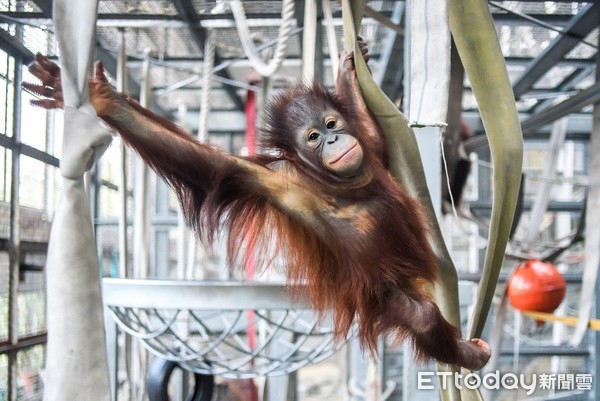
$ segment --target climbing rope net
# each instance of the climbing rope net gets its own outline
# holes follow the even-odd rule
[[[227,282],[205,282],[105,279],[103,287],[105,302],[120,328],[140,341],[151,353],[165,359],[177,362],[181,367],[194,372],[233,378],[247,378],[288,374],[304,366],[322,361],[334,353],[342,345],[333,340],[333,329],[329,318],[319,319],[308,305],[300,301],[292,304],[283,284],[270,284]]]

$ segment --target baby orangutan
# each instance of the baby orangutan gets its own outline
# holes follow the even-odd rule
[[[97,64],[94,77],[89,80],[90,99],[98,115],[118,132],[126,143],[175,190],[188,222],[204,240],[212,241],[216,231],[224,225],[227,230],[230,261],[251,255],[238,255],[240,249],[272,248],[270,238],[277,237],[276,250],[286,258],[291,285],[305,283],[308,298],[318,312],[333,311],[336,338],[345,338],[356,316],[362,344],[375,353],[380,334],[413,341],[417,361],[435,359],[440,362],[473,370],[483,368],[490,356],[489,346],[481,339],[463,340],[460,330],[446,321],[426,289],[437,279],[438,267],[428,240],[427,223],[419,205],[387,171],[385,144],[380,129],[363,101],[357,80],[352,53],[342,54],[335,93],[318,84],[296,84],[275,95],[266,109],[264,144],[273,156],[235,157],[201,143],[172,123],[154,114],[126,96],[115,92],[106,80],[101,63]],[[41,55],[29,69],[43,84],[24,83],[25,88],[46,97],[33,102],[47,109],[63,107],[59,67]]]

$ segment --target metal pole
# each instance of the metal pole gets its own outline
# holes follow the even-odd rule
[[[150,229],[149,220],[149,193],[148,186],[149,177],[148,168],[143,162],[140,157],[136,156],[135,161],[134,201],[135,206],[134,215],[134,233],[133,250],[134,274],[136,278],[146,278],[148,275],[149,261],[149,233]],[[140,104],[144,107],[148,107],[151,87],[149,80],[149,73],[150,65],[147,57],[143,65],[143,80],[141,84]],[[148,51],[145,56],[148,57]]]
[[[149,209],[150,199],[149,188],[149,169],[138,155],[135,155],[134,161],[135,175],[133,186],[135,190],[133,195],[134,199],[133,244],[133,274],[135,278],[148,278],[150,256],[149,247],[150,220]],[[132,360],[131,371],[131,378],[132,400],[141,400],[145,393],[146,384],[145,373],[147,366],[147,352],[138,342],[131,342],[131,356]],[[145,58],[142,70],[142,78],[140,94],[140,104],[144,107],[148,107],[150,100],[149,98],[151,91],[149,53],[150,49],[145,49]]]
[[[333,77],[333,82],[336,82],[337,78],[339,63],[339,53],[337,43],[337,37],[335,32],[335,28],[333,23],[333,19],[330,1],[328,0],[322,0],[322,7],[325,20],[326,24],[326,28],[329,54],[331,62],[332,73]]]
[[[129,253],[128,246],[128,200],[127,165],[127,150],[124,142],[121,140],[119,145],[120,151],[120,184],[118,188],[120,201],[119,222],[119,276],[125,279],[128,275],[128,257]],[[126,57],[125,38],[125,29],[119,28],[119,49],[117,61],[117,91],[125,93],[127,86]],[[130,396],[132,391],[131,380],[131,338],[126,336],[123,350],[125,354],[125,367],[130,387]]]
[[[600,144],[600,103],[595,103],[593,111],[593,118],[590,149],[590,158],[593,151],[596,151]],[[596,382],[598,379],[598,375],[600,372],[600,360],[598,353],[600,350],[600,331],[595,331],[595,339],[594,343],[595,351],[596,352],[592,353],[594,360],[595,375],[594,375]],[[595,294],[595,312],[597,316],[600,311],[600,280],[596,279]],[[600,83],[600,52],[595,55],[597,60],[596,65],[596,75],[595,77],[596,83]],[[600,399],[600,386],[597,382],[594,386],[594,391],[589,393],[595,393],[595,395],[592,399],[596,400]],[[592,173],[591,168],[588,173],[588,174]],[[590,179],[590,184],[592,183]]]
[[[316,47],[315,45],[317,29],[317,5],[316,0],[306,0],[304,14],[303,46],[302,57],[302,73],[303,79],[310,81],[314,78],[315,72],[315,59]]]
[[[120,175],[119,196],[121,200],[119,219],[119,276],[123,278],[127,277],[128,241],[127,233],[128,225],[128,214],[127,205],[128,201],[127,180],[127,150],[124,143],[120,141],[121,159],[121,168]],[[120,92],[125,92],[127,86],[125,42],[125,30],[121,28],[119,31],[119,50],[117,64],[117,90]]]
[[[18,330],[19,324],[18,317],[19,313],[18,302],[18,297],[20,266],[20,218],[19,195],[20,169],[20,153],[16,148],[12,150],[11,190],[10,207],[10,214],[9,255],[9,303],[8,307],[9,319],[9,339],[12,345],[17,345],[19,333]],[[18,367],[16,363],[16,353],[9,353],[8,392],[8,401],[17,401],[17,385]],[[20,144],[21,90],[14,90],[14,105],[13,134],[13,140],[15,144]],[[20,58],[15,59],[14,82],[22,82],[22,77],[21,71],[22,60]]]

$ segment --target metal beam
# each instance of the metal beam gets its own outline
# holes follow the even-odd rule
[[[365,15],[371,18],[388,28],[395,31],[399,34],[404,34],[404,28],[398,24],[400,22],[394,22],[393,18],[389,18],[381,13],[374,10],[367,5],[365,8]],[[397,3],[395,9],[396,10],[400,4]]]
[[[167,56],[159,60],[155,59],[150,60],[151,63],[161,66],[170,66],[174,68],[186,68],[191,70],[204,60],[201,55],[194,56],[190,55],[188,56]],[[371,58],[378,60],[379,66],[389,65],[390,60],[386,61],[389,57],[393,61],[400,56],[398,47],[393,46],[391,36],[387,36],[382,42],[383,44],[381,54],[369,51]],[[575,67],[580,68],[594,67],[595,63],[595,59],[570,58],[561,60],[558,65]],[[511,56],[505,58],[506,63],[510,65],[527,65],[534,59],[530,57],[515,57]],[[233,57],[231,58],[221,58],[225,62],[232,62],[231,67],[246,67],[251,65],[247,59],[239,57]],[[139,57],[133,56],[129,56],[127,64],[132,67],[139,67],[144,61]],[[286,57],[283,66],[291,65],[295,66],[302,61],[294,55]],[[382,74],[386,69],[384,68],[377,68]],[[323,62],[327,66],[328,61],[327,59]],[[555,89],[546,89],[549,91],[555,91]],[[537,89],[535,90],[545,91],[545,89]],[[388,47],[392,48],[388,53]],[[390,30],[389,33],[395,33]]]
[[[4,135],[0,135],[0,147],[9,149],[13,151],[16,151],[21,154],[35,159],[44,162],[44,163],[55,167],[59,167],[59,160],[54,156],[46,152],[25,144],[17,142],[12,138]]]
[[[113,20],[123,20],[138,21],[142,20],[165,21],[181,21],[180,15],[158,14],[138,14],[116,13],[102,13],[97,16],[98,21]],[[44,1],[50,4],[49,13],[44,9],[40,12],[8,11],[2,11],[0,14],[10,18],[34,21],[44,20],[51,16],[51,10],[52,8],[51,1]],[[255,24],[260,27],[260,21],[281,21],[281,13],[246,13],[249,24]],[[205,21],[228,21],[227,24],[234,24],[235,19],[232,13],[217,14],[208,14],[198,15],[198,19],[197,24],[201,24]],[[387,11],[378,11],[377,13],[386,18],[390,18],[391,12]],[[341,11],[333,11],[333,17],[337,19],[341,19],[342,15]]]
[[[127,21],[137,24],[141,21],[153,21],[157,23],[161,21],[170,22],[176,21],[184,23],[179,16],[164,14],[131,14],[103,13],[98,15],[98,20],[103,24],[107,21],[122,21],[121,25]],[[7,11],[0,12],[0,15],[19,20],[27,20],[31,22],[47,21],[52,14],[52,1],[35,1],[42,10],[42,12]],[[568,14],[526,14],[529,16],[545,23],[560,26],[566,25],[571,19],[572,15]],[[512,14],[501,12],[491,12],[495,21],[503,24],[534,25],[534,23]],[[255,26],[262,26],[263,21],[281,21],[281,13],[247,13],[246,16],[250,24],[255,24]],[[233,14],[228,13],[226,14],[206,14],[199,16],[198,24],[202,24],[206,21],[229,21],[228,25],[234,22]],[[376,14],[373,18],[384,25],[388,24],[392,16],[393,12],[389,11],[375,11],[370,8],[364,12],[369,17],[371,12]],[[342,17],[341,11],[333,11],[333,18],[338,19]],[[388,26],[392,29],[397,29],[397,26]],[[388,21],[378,21],[382,18]]]
[[[586,89],[564,101],[554,106],[550,107],[531,117],[521,123],[522,130],[524,134],[529,133],[558,119],[580,110],[587,105],[594,104],[600,102],[600,83],[596,83],[596,84]]]
[[[34,0],[35,4],[39,7],[44,15],[49,17],[52,18],[53,14],[53,1],[51,0]]]
[[[204,45],[206,41],[206,32],[204,28],[197,26],[197,23],[200,18],[196,13],[194,8],[190,0],[174,0],[174,4],[181,18],[187,23],[193,39],[196,44],[201,51],[204,49]],[[239,110],[244,110],[244,101],[238,96],[236,91],[233,87],[225,87],[228,95]],[[233,79],[226,68],[215,73],[219,76],[228,79]],[[223,62],[215,49],[215,64],[219,64]]]
[[[478,152],[488,147],[487,135],[485,135],[480,115],[478,111],[463,111],[462,116],[465,123],[477,134],[465,141],[464,145],[466,153]],[[567,140],[582,141],[588,141],[589,139],[592,125],[591,116],[590,114],[575,113],[568,116],[568,129]],[[524,140],[548,140],[550,135],[550,125],[546,125],[524,135]],[[520,120],[528,119],[528,115],[520,113]]]
[[[28,49],[15,37],[11,35],[3,29],[0,29],[0,47],[10,55],[13,57],[22,59],[23,64],[27,64],[31,63],[34,59],[34,54]]]
[[[589,348],[577,347],[578,348],[563,346],[521,346],[519,352],[520,355],[525,356],[588,356],[590,352]],[[514,349],[510,346],[503,346],[500,352],[503,355],[514,355]],[[553,397],[551,398],[543,398],[546,399],[557,399]]]
[[[555,65],[571,50],[595,28],[597,27],[600,20],[600,2],[596,2],[586,6],[580,13],[576,15],[565,29],[563,34],[557,36],[543,52],[531,62],[523,75],[513,86],[515,97],[519,98],[525,93],[548,71]]]
[[[186,24],[179,15],[159,14],[135,14],[103,13],[98,15],[98,21],[101,26],[110,26],[114,23],[120,27],[125,26],[129,23],[136,25],[146,21],[150,24],[171,23],[177,23],[181,26]],[[51,17],[52,4],[49,4],[49,11],[37,12],[8,11],[0,12],[0,16],[31,23],[37,25],[47,25]],[[221,27],[229,27],[235,25],[233,14],[206,14],[199,17],[196,24],[205,27],[211,27],[215,24],[225,24]],[[276,23],[281,24],[281,13],[247,13],[248,23],[252,26],[270,26]],[[560,26],[566,25],[573,15],[565,14],[526,14],[532,18],[551,25]],[[494,21],[506,25],[536,25],[535,23],[509,13],[496,13],[492,13]],[[375,11],[368,7],[365,10],[365,15],[392,29],[398,29],[397,25],[391,23],[392,11]],[[334,19],[341,19],[341,11],[333,12]]]
[[[495,23],[502,25],[525,26],[537,26],[538,24],[531,20],[522,18],[510,13],[496,13],[492,12],[492,16]],[[573,16],[569,14],[526,14],[531,18],[542,22],[548,24],[556,26],[563,26],[567,24]]]
[[[246,128],[245,114],[241,111],[211,111],[208,116],[208,128],[211,133],[226,132],[237,132],[244,133]],[[199,109],[189,108],[186,118],[186,127],[193,131],[197,131],[199,119]]]
[[[552,2],[557,3],[587,3],[591,1],[589,0],[555,0]],[[512,0],[516,2],[536,3],[545,3],[548,1],[546,0]]]
[[[199,27],[207,29],[214,28],[220,29],[231,28],[235,28],[235,22],[232,16],[225,15],[211,16],[209,19],[204,16],[197,16],[197,20],[191,23],[182,20],[180,16],[153,14],[142,14],[138,15],[122,14],[99,14],[97,22],[97,27],[118,28],[172,28]],[[15,23],[37,27],[44,26],[48,27],[52,25],[52,19],[41,13],[15,12],[0,12],[0,19],[8,22]],[[261,14],[251,18],[252,14],[247,15],[248,27],[279,27],[282,23],[281,14],[274,17],[266,17],[270,14]],[[377,20],[366,16],[363,20],[363,24],[368,25],[379,23]],[[342,26],[343,23],[340,17],[336,17],[334,12],[334,26]],[[378,12],[378,19],[388,18],[385,13]]]
[[[458,277],[459,281],[468,281],[477,283],[482,280],[482,272],[472,273],[465,273],[459,272]],[[567,284],[581,284],[582,280],[582,273],[562,273],[563,278]],[[498,278],[498,283],[506,283],[510,278],[510,272],[501,272]]]
[[[540,101],[528,110],[531,114],[535,114],[551,106],[559,96],[572,96],[577,94],[580,90],[575,90],[575,93],[571,93],[577,85],[589,76],[594,70],[594,66],[589,66],[586,68],[577,68],[562,81],[556,88],[551,90],[551,91],[558,95],[556,96],[544,98],[539,96]],[[532,90],[528,95],[532,93]]]
[[[562,66],[587,67],[595,67],[595,61],[593,57],[589,58],[574,58],[562,59],[556,64]],[[526,65],[531,64],[534,59],[530,57],[514,56],[506,56],[505,59],[506,63],[512,65]]]
[[[490,1],[490,5],[501,10],[506,12],[510,15],[514,16],[522,21],[526,21],[531,24],[543,27],[552,31],[563,33],[561,30],[554,25],[534,16],[534,14],[527,14],[520,11],[514,10],[512,8],[504,6],[504,5],[494,1]],[[563,17],[563,25],[566,21],[570,21],[571,15],[552,14],[543,14],[543,16],[547,16],[560,15]],[[564,17],[568,17],[565,22]],[[518,24],[521,25],[521,23]]]
[[[581,211],[584,202],[572,201],[551,201],[548,206],[547,212],[577,212]],[[468,203],[471,208],[481,212],[486,213],[492,209],[492,201],[473,201]],[[530,211],[532,207],[532,202],[527,201],[523,206],[523,210]]]

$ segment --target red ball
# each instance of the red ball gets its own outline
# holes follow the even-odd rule
[[[566,290],[566,285],[564,279],[555,266],[549,263],[538,260],[530,260],[520,265],[512,275],[508,282],[508,295],[511,305],[518,310],[544,312],[551,313],[558,307],[564,298]]]

